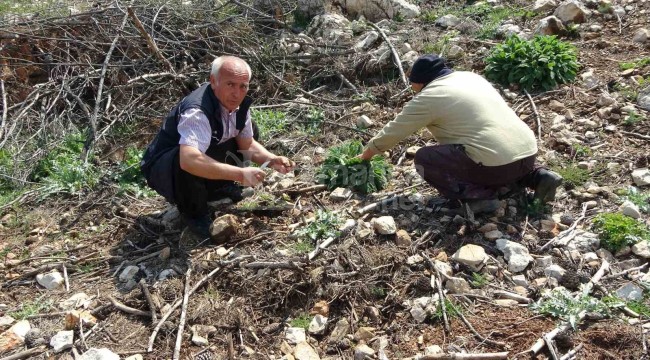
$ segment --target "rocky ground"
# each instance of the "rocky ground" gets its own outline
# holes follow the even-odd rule
[[[160,197],[119,191],[109,178],[82,192],[38,197],[38,186],[2,206],[0,225],[0,356],[4,359],[32,358],[45,359],[187,358],[360,359],[475,359],[524,358],[639,359],[648,357],[647,335],[650,306],[649,238],[638,238],[613,253],[593,222],[600,213],[621,213],[645,227],[648,223],[650,72],[650,0],[592,1],[581,3],[490,1],[485,4],[392,4],[378,14],[350,2],[327,7],[328,14],[314,17],[308,26],[284,27],[282,17],[260,17],[274,25],[258,33],[262,46],[250,39],[234,45],[227,40],[200,57],[195,43],[169,57],[179,69],[172,76],[144,60],[126,70],[109,70],[105,90],[116,104],[103,120],[125,122],[123,114],[147,104],[148,115],[134,114],[135,132],[98,140],[96,164],[107,167],[122,162],[127,145],[142,149],[156,132],[161,116],[195,81],[203,81],[212,53],[237,50],[251,62],[255,75],[253,90],[259,117],[277,111],[287,115],[283,126],[267,122],[265,141],[269,149],[297,160],[295,174],[270,174],[263,187],[246,190],[247,198],[235,205],[226,201],[215,203],[214,239],[197,239],[181,226],[177,211]],[[410,96],[391,57],[391,46],[399,55],[402,69],[424,52],[442,53],[456,69],[483,72],[488,51],[511,32],[526,37],[536,34],[555,34],[577,47],[580,70],[575,82],[550,91],[525,94],[514,88],[499,88],[520,117],[539,135],[540,162],[564,175],[565,183],[548,209],[528,205],[516,194],[488,207],[445,208],[432,188],[422,183],[412,165],[414,151],[433,140],[426,130],[410,137],[387,154],[394,175],[381,193],[365,195],[343,189],[327,190],[315,184],[315,173],[330,147],[352,138],[366,141],[395,115]],[[50,25],[33,19],[4,23],[3,40],[2,65],[27,58],[33,65],[4,67],[3,86],[9,97],[6,132],[25,107],[9,107],[29,100],[31,91],[63,88],[51,68],[39,64],[33,52],[45,53],[49,37],[26,30]],[[43,93],[42,114],[53,108],[63,114],[72,107],[85,119],[75,101],[93,99],[82,92],[57,109],[54,90]],[[512,15],[493,24],[490,19],[462,10],[472,6],[510,10]],[[120,46],[123,66],[141,50]],[[156,10],[162,11],[159,22],[172,23],[160,7],[142,20],[150,27]],[[96,96],[97,71],[84,73]],[[249,16],[263,12],[232,1]],[[158,91],[162,98],[142,100],[138,95]],[[104,37],[102,52],[107,51],[113,37]],[[66,83],[77,87],[83,75]],[[36,42],[31,49],[19,36]],[[34,110],[32,128],[41,121]],[[365,26],[359,15],[376,22]],[[134,27],[128,39],[139,38]],[[36,152],[26,163],[44,155]],[[114,16],[118,27],[123,15]]]

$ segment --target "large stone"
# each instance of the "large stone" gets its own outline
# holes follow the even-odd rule
[[[633,283],[628,283],[616,290],[616,295],[620,298],[627,301],[639,301],[643,299],[643,289]]]
[[[374,229],[380,234],[384,235],[388,235],[395,234],[397,230],[395,221],[392,216],[383,216],[381,217],[371,219],[371,223]]]
[[[642,44],[647,42],[650,37],[650,32],[648,29],[642,28],[638,28],[634,33],[632,38],[633,42],[640,43]]]
[[[558,3],[554,0],[536,0],[533,7],[533,11],[537,13],[547,13],[556,8],[557,4]]]
[[[632,178],[634,182],[637,186],[642,186],[649,185],[650,183],[650,170],[647,168],[639,168],[641,169],[637,169],[632,172]],[[649,102],[648,104],[649,106],[647,110],[650,110],[650,87],[648,87],[649,95]]]
[[[638,206],[630,201],[626,199],[623,203],[619,208],[619,209],[622,214],[632,218],[637,219],[641,217],[641,214]]]
[[[504,254],[504,258],[508,261],[508,269],[513,272],[520,272],[524,270],[533,259],[530,255],[527,248],[521,244],[504,239],[500,239],[496,241],[497,248]]]
[[[57,271],[53,271],[46,274],[40,274],[36,275],[36,279],[39,284],[48,290],[53,290],[58,289],[63,287],[64,283],[64,279],[62,275]]]
[[[306,342],[304,341],[297,344],[296,345],[293,352],[293,355],[296,360],[320,360],[318,353]]]
[[[585,22],[590,11],[578,0],[567,0],[560,4],[553,14],[565,23],[576,23],[576,24]]]
[[[369,31],[352,47],[357,51],[366,51],[372,47],[378,39],[379,37],[379,33],[375,31]],[[364,116],[366,115],[361,115]]]
[[[64,350],[71,348],[73,344],[74,337],[74,333],[73,329],[68,331],[61,331],[52,337],[50,341],[50,345],[53,349],[56,354]]]
[[[410,246],[412,242],[411,238],[407,231],[401,229],[397,231],[396,241],[396,245],[398,246],[402,246],[407,247],[405,246]]]
[[[12,326],[6,331],[0,334],[0,354],[3,354],[7,352],[17,348],[23,345],[25,340],[25,337],[31,328],[30,323],[26,320],[21,320],[16,323]]]
[[[330,194],[330,198],[332,201],[339,202],[344,201],[348,199],[352,196],[352,192],[350,189],[344,188],[335,188]]]
[[[548,17],[541,19],[537,26],[533,32],[536,35],[558,35],[564,33],[566,30],[561,20],[554,16],[548,16]]]
[[[650,242],[645,240],[643,240],[632,246],[632,252],[636,255],[643,258],[649,259],[650,257]]]
[[[320,314],[316,314],[312,319],[308,328],[309,333],[317,335],[323,333],[326,327],[328,318]]]
[[[351,40],[353,35],[350,21],[342,15],[336,14],[322,14],[314,17],[307,28],[307,34],[314,38],[321,37],[327,44],[347,44]]]
[[[405,19],[417,18],[420,14],[420,8],[416,5],[404,0],[380,0],[376,1],[360,0],[344,0],[339,2],[347,11],[351,16],[363,16],[369,20],[375,22],[386,18],[391,19],[398,17]]]
[[[306,338],[305,329],[303,328],[294,327],[290,327],[286,329],[285,334],[285,338],[289,344],[298,344],[298,343],[306,341]]]
[[[471,289],[468,283],[465,279],[456,277],[452,277],[447,280],[445,284],[445,288],[452,294],[465,294],[471,292]]]
[[[78,358],[81,360],[120,360],[120,356],[105,348],[91,348]]]
[[[544,273],[547,277],[552,278],[559,280],[563,277],[566,272],[567,271],[560,266],[558,265],[551,265],[544,269]]]
[[[229,239],[236,234],[240,226],[238,218],[234,215],[230,214],[227,214],[220,217],[216,218],[210,226],[210,235],[212,240],[217,241],[225,241]]]
[[[484,249],[480,246],[472,244],[468,244],[460,248],[457,252],[453,254],[452,259],[455,261],[465,265],[475,271],[479,271],[487,260],[487,255]]]
[[[120,274],[119,277],[119,281],[122,282],[127,282],[131,280],[134,280],[135,277],[139,271],[139,267],[134,265],[129,265],[131,266],[127,266]]]
[[[362,115],[357,118],[357,127],[360,128],[364,129],[372,127],[374,123],[373,122],[367,115]]]
[[[452,14],[448,14],[438,18],[435,22],[435,24],[444,28],[447,28],[454,27],[460,23],[460,19],[456,16]]]
[[[581,230],[577,230],[574,239],[566,245],[569,250],[577,250],[581,252],[587,252],[594,251],[600,248],[600,240],[597,234]]]

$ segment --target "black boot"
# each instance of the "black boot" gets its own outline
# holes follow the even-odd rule
[[[557,188],[561,185],[563,180],[561,176],[554,172],[543,168],[536,171],[534,175],[534,200],[538,199],[543,203],[549,202],[554,200],[556,193]]]

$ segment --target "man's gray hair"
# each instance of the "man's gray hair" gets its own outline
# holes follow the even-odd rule
[[[220,70],[222,65],[229,60],[237,60],[243,62],[248,72],[249,80],[251,79],[252,75],[252,71],[250,65],[244,60],[235,56],[225,55],[217,57],[212,63],[211,74],[216,78]]]

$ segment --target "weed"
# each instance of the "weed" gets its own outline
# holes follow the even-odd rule
[[[642,192],[638,190],[638,189],[634,187],[629,188],[624,190],[622,194],[625,198],[639,207],[639,210],[645,213],[650,213],[650,192]]]
[[[294,11],[293,14],[293,26],[299,28],[307,28],[311,20],[311,18],[306,14],[302,12],[298,11]]]
[[[579,66],[577,58],[575,47],[569,43],[558,40],[555,36],[537,36],[530,40],[525,40],[515,36],[511,36],[503,43],[496,46],[486,60],[485,74],[487,78],[504,86],[515,84],[526,90],[550,90],[561,84],[573,81]]]
[[[459,5],[455,6],[446,6],[422,13],[422,19],[426,22],[434,22],[439,18],[445,15],[451,14],[461,18],[468,18],[475,21],[476,23],[481,24],[481,28],[477,31],[476,36],[481,39],[494,38],[496,34],[496,30],[501,23],[508,18],[521,17],[531,17],[535,14],[520,7],[495,7],[488,4],[484,4],[476,6],[463,6]]]
[[[258,126],[260,134],[260,138],[265,141],[267,141],[284,132],[288,128],[286,113],[281,111],[267,110],[254,110],[251,111],[251,116],[255,121]]]
[[[619,83],[615,83],[617,84],[614,84],[613,89],[616,91],[628,101],[632,102],[636,101],[636,100],[638,96],[638,91],[634,88],[628,85]]]
[[[632,126],[637,124],[641,122],[646,119],[642,115],[635,113],[637,112],[632,111],[625,117],[622,123],[626,126]]]
[[[461,312],[458,307],[457,307],[449,300],[445,299],[444,302],[445,312],[448,319],[458,317]],[[430,316],[431,320],[436,321],[443,321],[443,313],[441,308],[438,303],[435,307],[436,310]]]
[[[644,302],[642,301],[631,301],[627,303],[627,307],[635,312],[644,318],[650,318],[650,306]]]
[[[317,172],[317,181],[323,184],[327,184],[329,189],[333,189],[339,187],[346,187],[364,193],[372,193],[383,189],[387,184],[390,176],[391,166],[382,156],[375,156],[369,161],[363,161],[356,156],[362,153],[363,147],[361,142],[355,140],[341,144],[330,149],[327,157]]]
[[[11,316],[18,320],[22,320],[26,319],[30,316],[38,314],[42,311],[49,309],[52,305],[52,300],[47,300],[45,301],[41,298],[32,301],[23,303],[18,311],[10,313]]]
[[[299,241],[293,245],[293,249],[295,252],[300,254],[309,253],[315,249],[315,248],[314,244],[310,241]]]
[[[306,119],[303,123],[303,128],[306,133],[311,135],[315,135],[319,133],[322,123],[325,119],[325,115],[323,110],[316,108],[311,108],[307,114]]]
[[[424,44],[424,53],[434,53],[438,54],[443,55],[453,39],[459,35],[459,32],[456,30],[451,30],[443,35],[440,39],[433,44]]]
[[[650,232],[644,224],[632,218],[619,213],[603,213],[595,217],[593,224],[594,230],[599,233],[601,240],[601,245],[608,250],[615,252],[627,245],[633,245],[643,240],[650,241]]]
[[[605,316],[609,316],[609,307],[601,301],[593,297],[586,295],[574,298],[568,290],[558,287],[546,293],[535,303],[531,304],[531,309],[537,313],[549,315],[566,321],[575,329],[577,325],[579,314],[583,311],[600,314]]]
[[[571,164],[565,167],[553,167],[553,170],[562,176],[564,185],[567,189],[571,189],[584,184],[588,180],[590,179],[590,174],[588,170],[577,167],[575,164]]]
[[[308,329],[312,319],[312,317],[307,314],[302,314],[296,318],[291,320],[289,323],[292,327],[294,327]]]
[[[140,150],[134,147],[130,147],[126,149],[124,161],[119,166],[118,173],[116,177],[120,190],[120,193],[129,193],[136,197],[149,197],[154,196],[157,194],[146,185],[144,177],[140,169],[140,164],[143,154],[142,150]]]
[[[573,151],[572,151],[575,156],[578,157],[587,157],[591,156],[592,152],[591,148],[588,146],[583,145],[575,143],[571,146]]]
[[[315,216],[315,219],[307,225],[296,231],[296,235],[302,239],[307,239],[315,242],[332,237],[336,237],[341,233],[338,229],[342,222],[334,213],[322,210],[318,210]]]
[[[11,251],[12,250],[11,247],[6,247],[1,250],[0,251],[0,259],[4,259]]]
[[[619,63],[619,66],[621,70],[635,69],[639,69],[644,67],[650,64],[650,58],[641,58],[643,59],[639,59],[629,62],[623,62]]]
[[[90,263],[86,263],[79,266],[79,271],[82,273],[88,273],[92,272],[97,269],[98,264],[96,263],[88,262]]]
[[[472,274],[472,278],[470,282],[471,285],[476,288],[481,288],[487,285],[489,282],[486,276],[480,273],[473,272]]]
[[[370,289],[370,293],[375,297],[381,299],[386,297],[386,290],[383,288],[379,286],[372,286]]]

